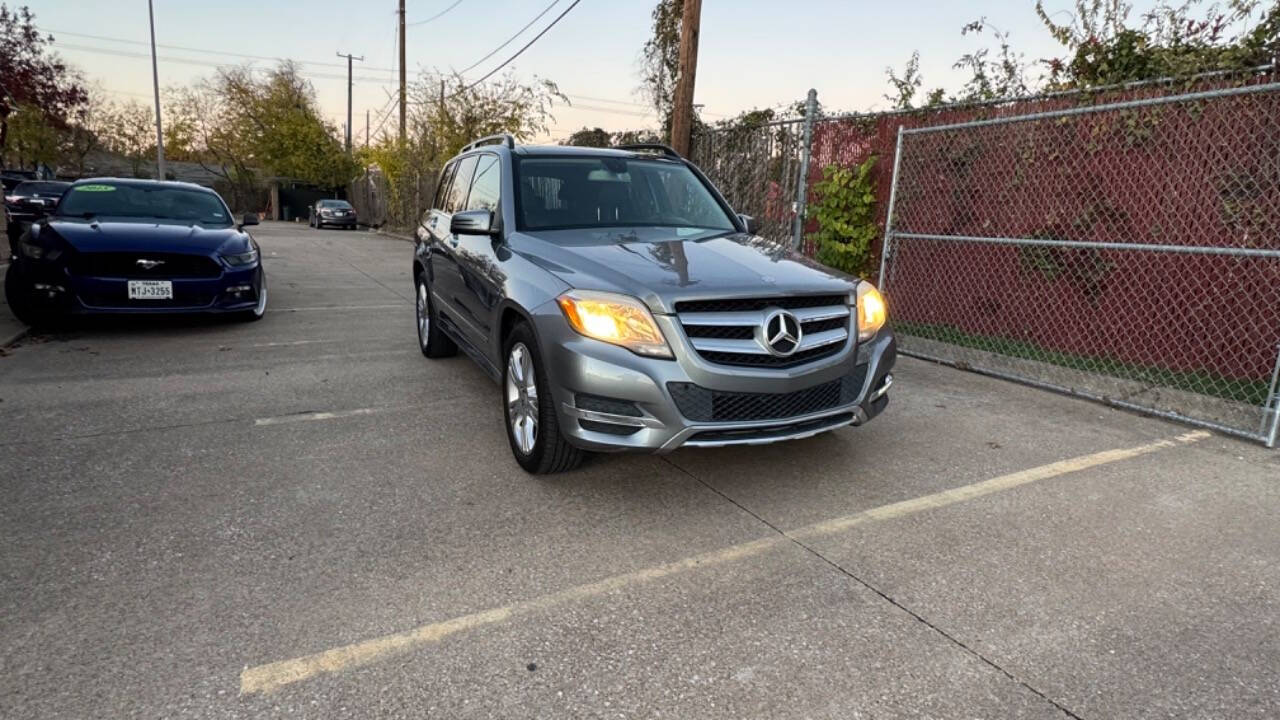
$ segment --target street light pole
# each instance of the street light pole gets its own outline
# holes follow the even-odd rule
[[[152,0],[148,0],[148,8],[150,25],[151,51],[153,70],[153,82],[155,109],[155,120],[157,139],[157,180],[166,180],[160,97],[159,91],[158,70],[156,54],[154,15]]]

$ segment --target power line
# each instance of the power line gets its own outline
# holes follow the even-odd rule
[[[424,20],[418,21],[411,23],[406,23],[406,26],[416,26],[429,23],[443,16],[462,3],[464,0],[456,0],[455,2],[436,14]]]
[[[298,64],[337,68],[346,68],[344,64],[336,63],[256,55],[193,47],[161,44],[157,44],[158,48],[206,54],[221,55],[255,60],[274,61],[289,59]],[[109,42],[145,46],[149,47],[149,43],[130,39],[43,28],[39,29],[44,32]],[[395,68],[367,67],[367,69],[377,71],[393,71]],[[64,44],[55,47],[65,46],[72,47]]]
[[[524,52],[535,43],[562,19],[582,1],[580,0],[574,0],[565,10],[537,35],[512,56],[478,80],[474,82],[465,89],[469,90],[483,82],[520,56]]]
[[[150,56],[146,54],[127,51],[65,43],[61,43],[57,47],[78,51],[122,57],[149,60]],[[243,67],[233,63],[220,63],[204,60],[171,56],[160,56],[159,59],[169,62],[222,69]],[[299,71],[299,75],[310,78],[321,79],[346,80],[344,75],[303,71]],[[385,84],[385,81],[380,78],[358,76],[352,79],[357,82]],[[270,72],[270,68],[249,67],[250,70],[260,72]],[[299,65],[305,64],[298,61],[292,61]],[[293,60],[289,58],[280,58],[281,60]]]
[[[484,62],[507,46],[522,34],[555,6],[560,0],[552,0],[554,1],[506,41],[471,65],[457,73],[463,75]]]

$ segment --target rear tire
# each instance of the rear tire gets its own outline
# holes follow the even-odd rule
[[[585,457],[585,452],[567,442],[560,429],[548,379],[543,369],[536,339],[528,323],[519,322],[504,342],[504,360],[502,394],[505,424],[512,452],[518,464],[530,474],[548,474],[569,471],[579,466]]]
[[[419,348],[424,356],[433,359],[454,356],[457,351],[457,346],[442,330],[430,293],[425,272],[419,272],[415,281],[415,311]]]

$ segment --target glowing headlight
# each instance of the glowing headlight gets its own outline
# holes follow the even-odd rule
[[[652,357],[673,358],[672,353],[648,309],[636,298],[610,293],[579,290],[570,290],[556,299],[567,320],[574,330],[587,337],[624,347],[638,354]]]
[[[865,281],[858,283],[856,296],[858,325],[858,335],[859,341],[865,341],[871,339],[887,322],[887,307],[884,298],[872,283]]]

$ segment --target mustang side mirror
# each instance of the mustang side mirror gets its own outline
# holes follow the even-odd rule
[[[738,216],[748,234],[756,235],[759,230],[759,223],[751,216],[739,213]]]
[[[469,210],[455,213],[452,217],[450,225],[450,233],[456,235],[495,235],[493,213],[488,210]]]
[[[241,228],[248,226],[255,226],[260,224],[259,220],[256,214],[250,213],[246,213],[242,219]]]

